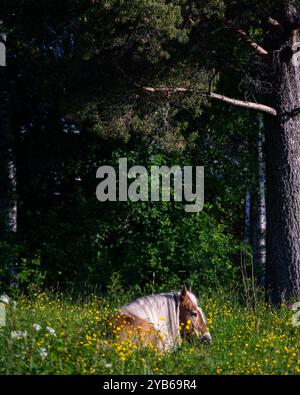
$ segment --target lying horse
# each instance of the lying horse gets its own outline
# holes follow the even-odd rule
[[[161,351],[165,351],[170,350],[180,343],[182,339],[196,337],[202,342],[211,343],[211,336],[208,330],[206,320],[202,309],[198,306],[198,302],[196,297],[184,287],[181,292],[175,293],[165,293],[143,297],[136,300],[127,305],[122,307],[117,317],[116,324],[116,330],[119,341],[127,341],[131,340],[133,344],[145,346],[152,346]]]

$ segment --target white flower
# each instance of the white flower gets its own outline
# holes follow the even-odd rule
[[[46,348],[39,348],[38,351],[42,359],[45,359],[48,355],[48,350],[47,352]]]
[[[101,359],[100,363],[102,363],[100,364],[106,368],[112,368],[112,363],[108,363],[105,359]]]
[[[32,326],[36,331],[40,331],[42,329],[41,325],[40,325],[36,323],[35,322]]]
[[[4,303],[5,304],[9,304],[10,298],[5,294],[4,294],[0,296],[0,302]]]
[[[11,334],[11,338],[20,339],[25,338],[27,335],[27,331],[12,331]]]
[[[48,326],[47,325],[46,329],[48,332],[50,334],[54,336],[56,336],[56,333],[54,329]]]

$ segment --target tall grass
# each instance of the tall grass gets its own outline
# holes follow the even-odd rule
[[[292,311],[285,307],[277,310],[258,300],[254,308],[245,306],[231,296],[220,294],[213,296],[202,296],[200,304],[206,314],[213,342],[210,347],[196,343],[184,343],[172,353],[159,353],[153,349],[138,349],[129,343],[123,344],[116,341],[117,333],[113,328],[112,317],[118,304],[125,301],[126,295],[116,296],[110,300],[94,295],[76,299],[58,294],[36,293],[31,297],[20,296],[16,305],[10,303],[6,307],[6,326],[0,328],[0,374],[7,374],[300,374],[300,328],[292,325]]]

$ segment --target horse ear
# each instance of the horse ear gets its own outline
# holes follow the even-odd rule
[[[187,289],[185,284],[182,288],[180,296],[180,300],[183,301],[187,295],[188,290]]]

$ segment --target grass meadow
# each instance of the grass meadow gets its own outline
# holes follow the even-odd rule
[[[61,294],[34,293],[31,297],[22,296],[15,302],[10,301],[6,306],[6,325],[0,328],[0,374],[33,374],[44,375],[51,374],[84,375],[107,374],[281,374],[300,374],[300,328],[292,325],[292,317],[294,312],[287,308],[276,309],[259,302],[254,307],[246,307],[237,301],[233,301],[222,294],[212,297],[202,295],[200,304],[206,314],[213,341],[211,346],[184,342],[172,353],[159,353],[154,349],[139,349],[128,341],[126,344],[118,342],[118,328],[114,329],[112,319],[117,309],[117,303],[115,299],[110,300],[94,295],[75,299]]]

